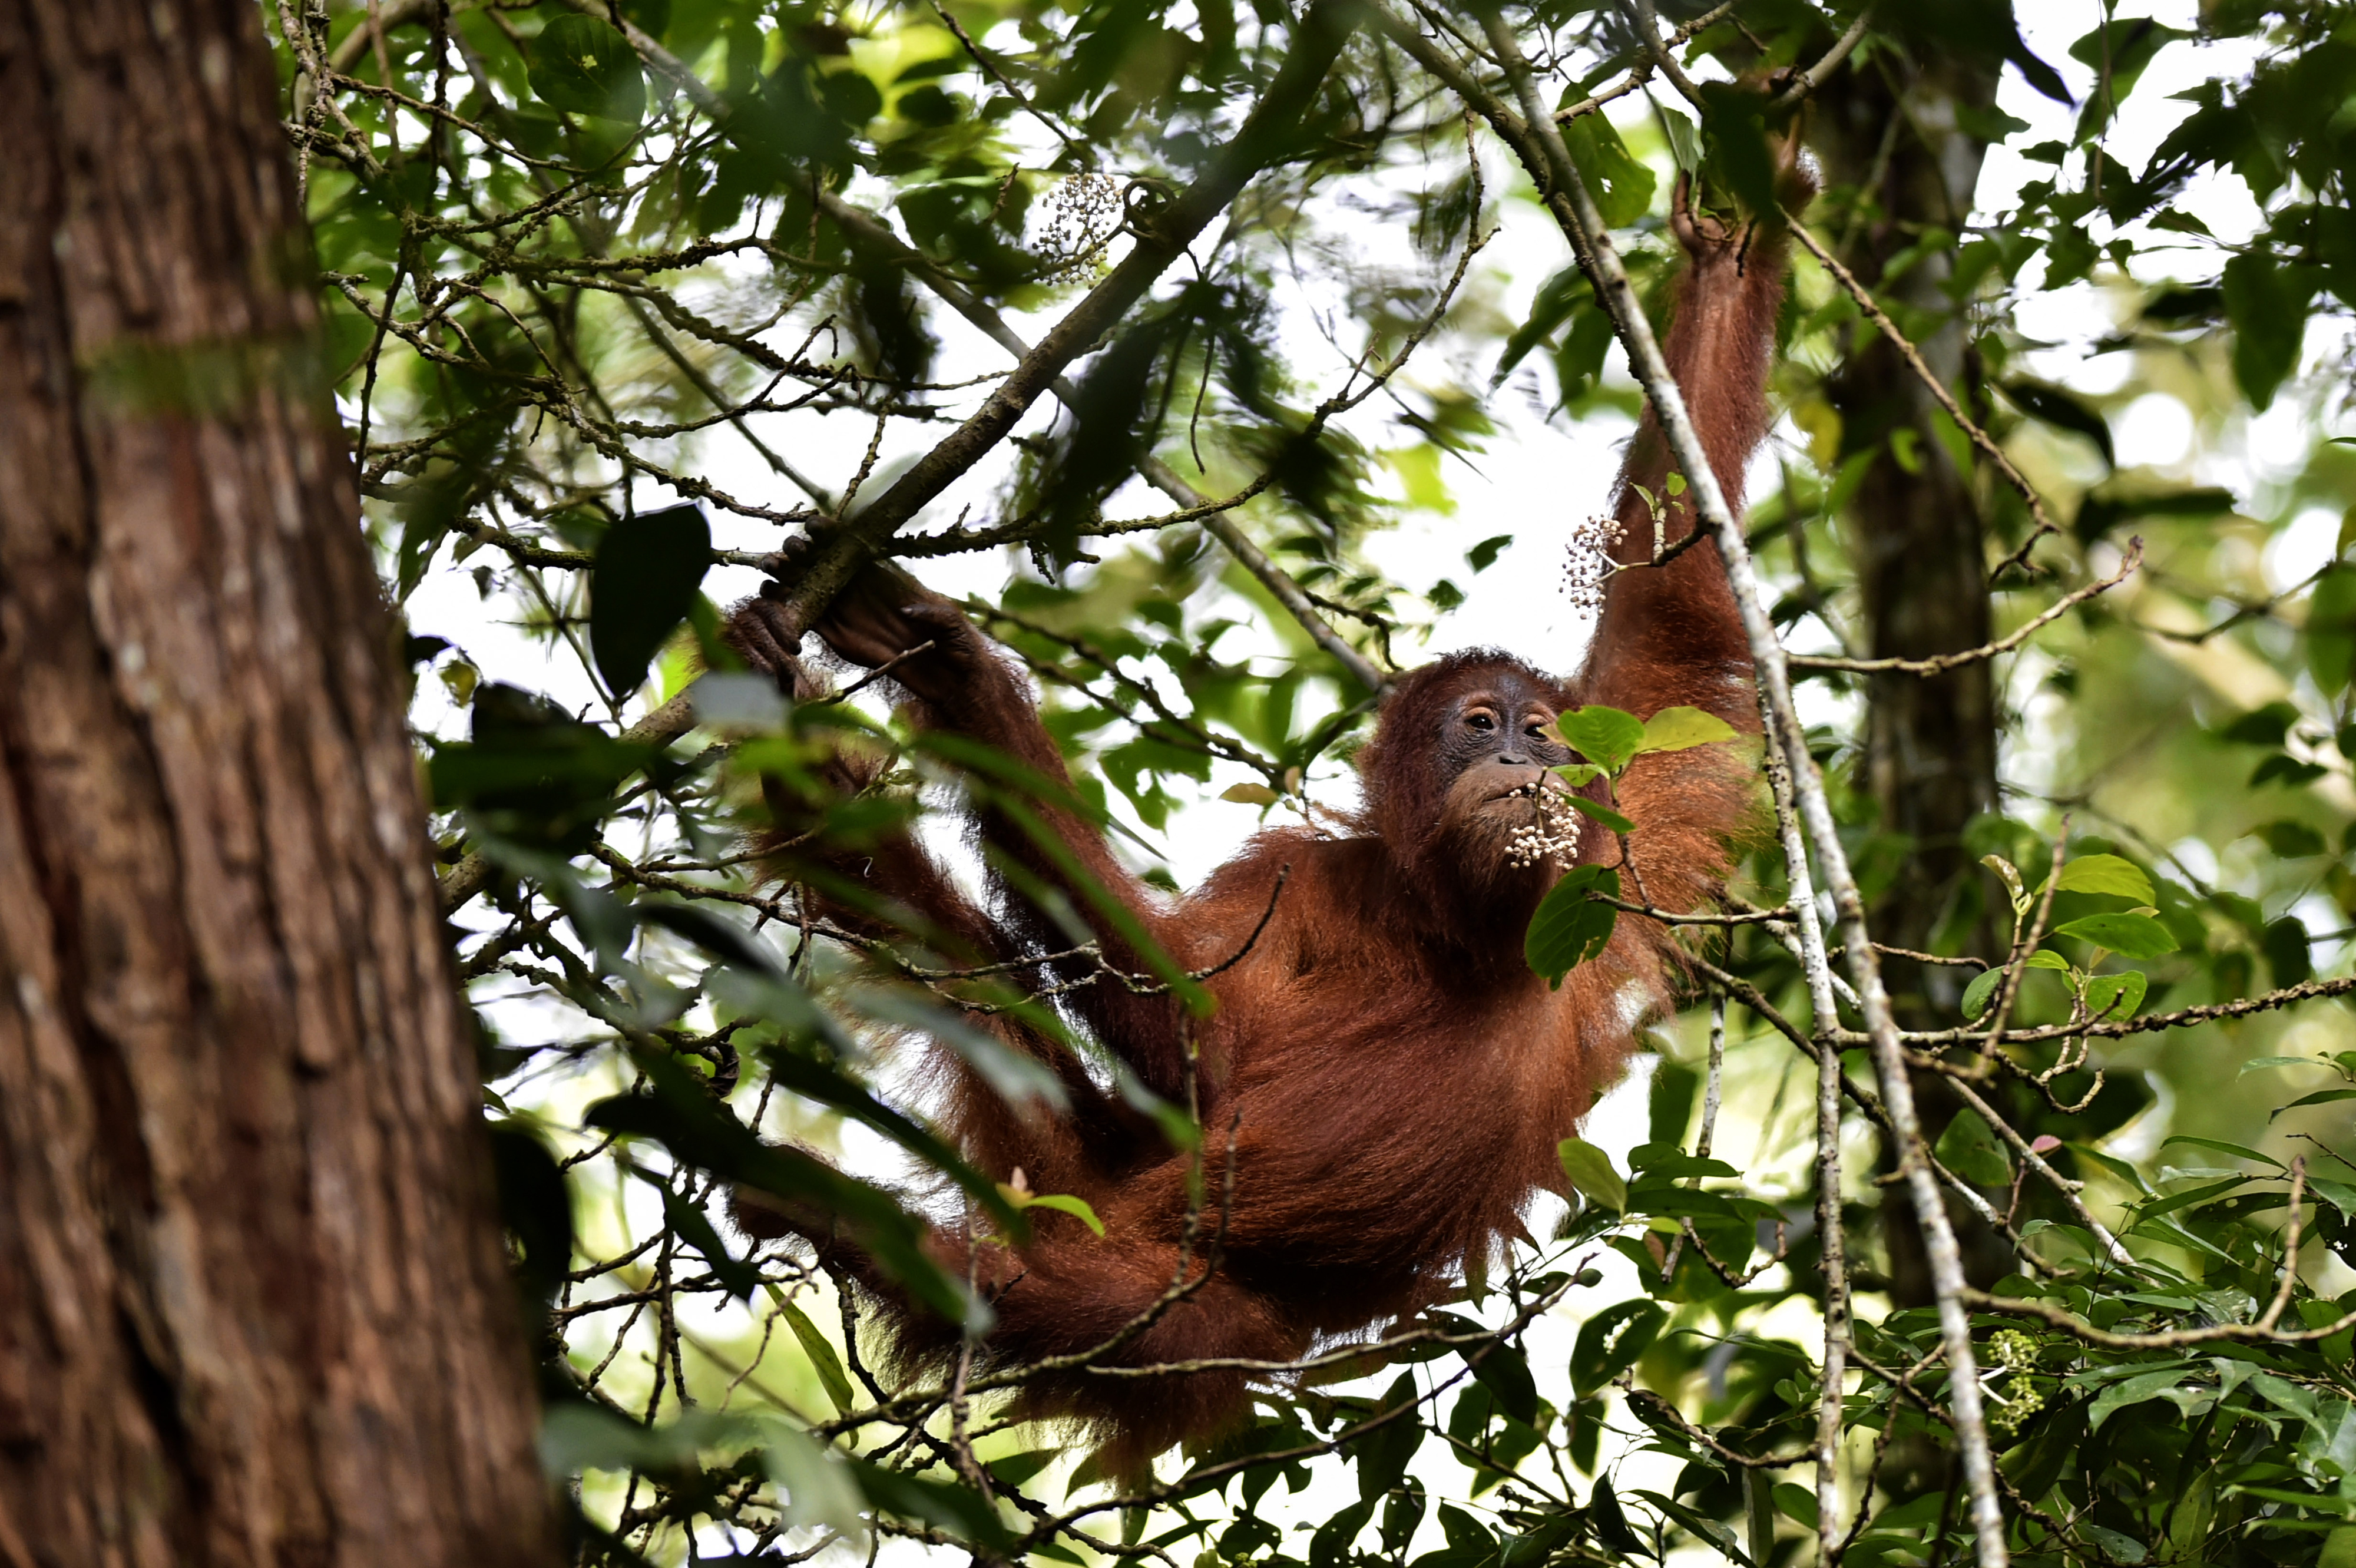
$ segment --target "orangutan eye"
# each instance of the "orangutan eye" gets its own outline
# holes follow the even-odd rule
[[[1494,722],[1487,714],[1477,713],[1468,715],[1466,722],[1472,727],[1484,733],[1493,730],[1495,726]]]
[[[1543,739],[1546,736],[1545,726],[1541,723],[1534,721],[1526,728],[1525,733],[1529,737],[1535,739]]]

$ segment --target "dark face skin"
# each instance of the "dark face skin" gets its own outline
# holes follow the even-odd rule
[[[1483,841],[1501,838],[1533,821],[1532,793],[1537,789],[1563,790],[1567,786],[1548,770],[1574,760],[1571,751],[1551,730],[1557,715],[1553,692],[1515,672],[1502,671],[1468,688],[1452,704],[1438,737],[1443,770],[1453,776],[1443,813],[1450,823]]]

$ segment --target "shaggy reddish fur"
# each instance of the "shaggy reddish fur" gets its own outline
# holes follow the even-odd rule
[[[1553,991],[1524,965],[1522,930],[1553,872],[1515,871],[1446,819],[1439,726],[1466,692],[1518,676],[1565,706],[1604,702],[1642,715],[1688,703],[1756,733],[1745,643],[1715,545],[1701,543],[1664,567],[1617,574],[1585,669],[1559,682],[1493,650],[1454,656],[1401,679],[1362,758],[1366,804],[1348,837],[1293,829],[1263,832],[1191,896],[1164,902],[1126,873],[1089,822],[1057,810],[1042,812],[1066,849],[1183,964],[1200,970],[1249,950],[1208,983],[1218,1007],[1195,1027],[1210,1203],[1188,1267],[1199,1278],[1219,1211],[1227,1130],[1233,1130],[1233,1202],[1211,1277],[1105,1359],[1132,1366],[1212,1357],[1279,1361],[1431,1304],[1465,1265],[1512,1236],[1532,1195],[1561,1185],[1554,1149],[1622,1068],[1636,1025],[1664,1004],[1678,961],[1662,927],[1623,917],[1608,949]],[[1088,1349],[1136,1321],[1178,1277],[1188,1206],[1188,1162],[1076,1066],[1060,1068],[1075,1101],[1068,1117],[1020,1116],[946,1058],[940,1122],[983,1172],[1087,1199],[1108,1229],[1099,1240],[1071,1217],[1037,1209],[1034,1238],[1016,1251],[936,1235],[937,1255],[962,1274],[969,1265],[997,1314],[984,1353],[1005,1363]],[[1680,223],[1691,256],[1665,349],[1733,507],[1767,420],[1764,387],[1783,260],[1779,241]],[[1022,680],[953,609],[871,573],[819,629],[844,656],[866,664],[931,637],[938,647],[896,669],[921,722],[963,732],[1060,781],[1065,768]],[[1689,910],[1712,897],[1752,801],[1749,766],[1735,747],[1643,757],[1617,785],[1643,886],[1655,906]],[[1215,1370],[1138,1380],[1069,1374],[1030,1387],[1032,1413],[1083,1418],[1130,1467],[1176,1439],[1214,1433],[1245,1408],[1246,1373]],[[979,959],[1013,958],[1070,945],[1027,901],[1001,884],[989,913],[967,900],[911,840],[893,840],[855,863],[870,891],[925,917],[943,950]],[[1077,1018],[1156,1092],[1183,1097],[1186,1029],[1173,1003],[1100,983],[1070,995]],[[906,1365],[937,1359],[955,1346],[955,1330],[916,1309],[849,1248],[820,1244],[871,1288]],[[1654,522],[1631,482],[1662,494],[1665,446],[1649,414],[1632,446],[1616,499],[1625,562],[1649,558]],[[1013,822],[984,809],[975,825],[984,843],[1088,905]],[[774,1234],[809,1229],[748,1206],[747,1227]],[[1590,825],[1581,859],[1616,857],[1612,837]],[[1267,929],[1251,943],[1283,865],[1291,870]],[[1695,525],[1681,501],[1666,523],[1672,543]],[[1109,933],[1107,956],[1131,971],[1144,966]],[[773,647],[768,666],[798,674]]]

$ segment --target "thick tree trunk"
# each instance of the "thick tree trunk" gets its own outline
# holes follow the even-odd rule
[[[1843,454],[1876,452],[1851,509],[1872,656],[1918,658],[1975,647],[1990,639],[1987,548],[1971,483],[1933,433],[1938,408],[1920,379],[1886,341],[1877,339],[1849,360],[1830,390],[1843,419]],[[1965,825],[1996,805],[1997,726],[1989,664],[1981,661],[1933,679],[1900,674],[1875,677],[1869,694],[1868,771],[1884,831],[1903,834],[1911,846],[1898,880],[1874,911],[1876,937],[1893,945],[1927,949],[1970,859],[1961,839]],[[1956,107],[1993,102],[1996,70],[1947,62],[1912,69],[1888,56],[1841,78],[1821,105],[1816,137],[1833,183],[1860,188],[1870,206],[1854,226],[1845,261],[1863,280],[1879,281],[1890,259],[1933,227],[1958,234],[1967,221],[1986,145],[1956,126]],[[1917,344],[1929,366],[1953,388],[1960,379],[1965,346],[1963,316],[1943,289],[1951,273],[1947,252],[1933,250],[1888,286],[1888,298],[1945,316],[1945,323]],[[1960,986],[1954,972],[1892,963],[1889,976],[1893,1002],[1914,1027],[1943,1010],[1951,1018]]]
[[[436,913],[394,646],[358,521],[353,478],[321,386],[301,217],[252,0],[0,0],[0,1563],[11,1568],[210,1564],[509,1564],[548,1561],[546,1494],[534,1465],[531,1378],[498,1235],[474,1061]]]
[[[1842,454],[1875,453],[1849,511],[1872,657],[1921,658],[1979,646],[1992,638],[1987,539],[1970,474],[1958,469],[1935,433],[1939,409],[1917,374],[1879,338],[1849,359],[1829,390],[1842,419]],[[1917,342],[1928,365],[1952,389],[1960,382],[1967,341],[1961,309],[1944,292],[1951,255],[1933,247],[1889,284],[1880,283],[1891,260],[1933,228],[1959,235],[1968,220],[1986,145],[1957,125],[1959,105],[1983,109],[1994,103],[1998,65],[1930,54],[1918,65],[1889,54],[1836,79],[1819,102],[1814,138],[1832,185],[1858,188],[1864,204],[1847,233],[1845,263],[1888,300],[1945,317]],[[1953,911],[1960,880],[1976,873],[1962,835],[1974,817],[1997,809],[1997,716],[1990,665],[1983,660],[1931,679],[1900,673],[1870,678],[1866,770],[1883,831],[1902,836],[1906,848],[1896,878],[1870,912],[1875,938],[1890,945],[1926,951]],[[1966,972],[1890,958],[1883,961],[1894,1011],[1909,1028],[1953,1023]],[[1885,1228],[1894,1301],[1925,1305],[1934,1298],[1919,1229],[1900,1205]],[[1951,1202],[1968,1271],[1984,1285],[2011,1267],[2011,1254],[1984,1224]],[[1920,1074],[1914,1086],[1926,1134],[1935,1140],[1960,1104],[1938,1078]]]

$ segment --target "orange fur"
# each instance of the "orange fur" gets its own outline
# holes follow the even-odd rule
[[[1132,1366],[1214,1357],[1277,1361],[1432,1303],[1464,1265],[1512,1236],[1532,1195],[1560,1186],[1555,1149],[1622,1067],[1636,1023],[1665,1004],[1678,960],[1661,927],[1625,917],[1606,950],[1552,991],[1523,963],[1521,932],[1552,873],[1509,870],[1450,817],[1435,739],[1440,714],[1483,682],[1539,682],[1557,707],[1601,701],[1640,714],[1690,703],[1756,733],[1745,643],[1715,546],[1703,542],[1667,565],[1615,575],[1586,667],[1557,682],[1499,653],[1462,654],[1402,679],[1362,760],[1367,805],[1350,836],[1264,832],[1192,895],[1165,905],[1127,875],[1089,822],[1067,811],[1043,812],[1058,839],[1185,966],[1205,969],[1242,950],[1268,908],[1280,867],[1291,868],[1272,919],[1242,958],[1208,983],[1218,1008],[1197,1026],[1210,1203],[1190,1251],[1200,1277],[1213,1232],[1221,1232],[1215,1272],[1106,1361]],[[937,1252],[961,1273],[969,1266],[997,1313],[985,1354],[1009,1363],[1092,1348],[1130,1324],[1172,1287],[1187,1239],[1189,1165],[1114,1096],[1069,1067],[1070,1117],[1020,1116],[951,1064],[939,1119],[983,1171],[1087,1198],[1108,1227],[1101,1240],[1067,1216],[1039,1210],[1036,1236],[1017,1251],[936,1236]],[[1694,261],[1681,285],[1666,350],[1732,506],[1766,422],[1764,385],[1783,259],[1776,239],[1700,233],[1683,228]],[[930,636],[939,647],[896,670],[924,722],[959,731],[1061,780],[1064,766],[1022,682],[959,616],[870,575],[820,630],[845,656],[868,664]],[[1658,907],[1687,910],[1713,896],[1753,796],[1747,764],[1730,747],[1640,757],[1617,784],[1644,891]],[[1070,1372],[1028,1387],[1029,1411],[1093,1422],[1124,1465],[1237,1418],[1247,1397],[1244,1371],[1213,1370],[1140,1380]],[[874,893],[925,914],[965,956],[1009,960],[1069,945],[1044,916],[1002,881],[985,914],[905,838],[861,859]],[[1072,993],[1076,1018],[1159,1094],[1184,1094],[1186,1028],[1173,1003],[1102,983]],[[1662,491],[1665,446],[1649,414],[1633,443],[1617,498],[1623,562],[1648,558],[1654,524],[1632,481]],[[890,1317],[905,1361],[948,1355],[956,1331],[919,1313],[858,1257],[837,1250]],[[1053,885],[1068,885],[1013,821],[985,808],[975,829],[987,844]],[[1590,825],[1581,859],[1616,856],[1612,837]],[[1145,966],[1100,925],[1108,958],[1131,972]],[[1667,518],[1671,543],[1695,526],[1682,501]],[[1232,1126],[1233,1211],[1221,1203]]]

